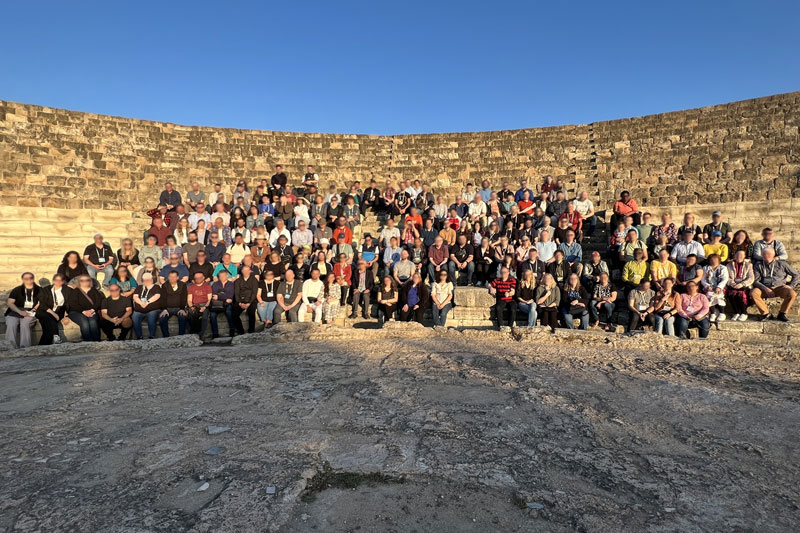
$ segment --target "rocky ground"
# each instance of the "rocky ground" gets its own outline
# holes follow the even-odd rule
[[[746,347],[708,341],[671,343],[647,334],[632,339],[588,333],[563,334],[435,331],[407,326],[375,330],[287,324],[265,333],[237,338],[233,346],[196,346],[194,341],[139,345],[134,352],[121,345],[93,354],[90,345],[62,350],[67,355],[26,357],[8,351],[0,360],[0,531],[230,532],[261,531],[454,531],[797,531],[800,520],[800,452],[796,446],[800,424],[800,363],[796,348]]]

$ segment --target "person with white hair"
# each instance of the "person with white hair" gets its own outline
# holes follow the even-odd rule
[[[86,266],[89,275],[93,280],[97,281],[97,272],[103,272],[104,276],[103,283],[103,287],[107,288],[114,271],[114,266],[115,256],[109,244],[104,242],[103,235],[99,233],[95,233],[93,237],[94,242],[85,248],[83,256],[83,260]]]

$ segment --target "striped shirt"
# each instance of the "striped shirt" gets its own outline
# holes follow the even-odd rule
[[[511,301],[513,297],[509,293],[512,289],[516,290],[517,284],[517,280],[511,277],[504,281],[500,278],[496,278],[491,282],[491,286],[496,290],[496,298],[503,301]]]

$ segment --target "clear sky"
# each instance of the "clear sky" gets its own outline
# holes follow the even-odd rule
[[[250,2],[224,0],[108,2],[29,1],[6,2],[2,7],[0,99],[183,124],[276,130],[380,134],[505,129],[589,122],[682,109],[800,90],[800,0],[632,2],[530,1],[391,2],[354,0]]]

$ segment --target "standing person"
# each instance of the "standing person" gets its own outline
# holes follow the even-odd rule
[[[580,285],[579,276],[575,272],[569,275],[566,285],[562,288],[561,305],[561,316],[565,327],[569,329],[574,329],[574,318],[580,319],[580,329],[584,330],[588,329],[589,317],[589,310],[590,294]]]
[[[741,248],[733,254],[733,260],[727,265],[728,273],[728,283],[725,289],[725,295],[727,300],[730,304],[733,311],[732,321],[746,321],[748,317],[747,312],[747,308],[750,302],[749,295],[755,280],[753,265],[746,258],[746,250]]]
[[[305,280],[302,285],[302,304],[306,315],[310,315],[314,323],[321,323],[323,318],[324,294],[324,283],[320,278],[320,271],[316,269],[310,270],[310,278]]]
[[[159,323],[163,338],[167,338],[170,336],[169,327],[169,319],[173,316],[177,316],[179,324],[179,335],[185,335],[188,322],[188,314],[186,310],[187,304],[187,288],[185,282],[180,279],[177,270],[171,270],[167,275],[166,279],[161,286],[161,311],[159,315]]]
[[[148,323],[149,338],[153,339],[156,335],[157,322],[161,309],[161,289],[155,284],[153,275],[146,271],[142,276],[142,284],[137,287],[133,296],[133,313],[132,317],[134,333],[137,340],[143,339],[142,322],[145,318]]]
[[[114,271],[115,256],[109,244],[104,242],[102,234],[96,233],[93,238],[94,242],[85,248],[83,259],[90,277],[96,282],[98,272],[104,272],[103,288],[107,288]]]
[[[16,287],[9,293],[5,315],[6,319],[6,339],[10,341],[15,348],[24,348],[32,345],[32,329],[35,325],[37,312],[40,306],[40,288],[35,282],[34,273],[26,272],[21,275],[22,284]],[[80,280],[89,277],[81,275]]]
[[[708,318],[709,308],[709,303],[707,297],[698,290],[698,284],[692,280],[686,287],[686,293],[681,295],[681,310],[676,318],[676,324],[677,336],[680,338],[688,338],[687,332],[690,327],[697,327],[700,339],[707,338],[710,328],[710,323]]]
[[[387,321],[394,321],[394,314],[397,308],[399,297],[399,293],[392,277],[387,275],[382,278],[382,283],[378,290],[378,313],[379,325],[383,325]]]
[[[420,275],[416,272],[409,281],[405,283],[400,291],[400,320],[406,322],[412,319],[421,324],[423,321],[425,309],[430,305],[430,297],[428,288],[424,284]]]
[[[649,281],[643,279],[637,288],[630,291],[628,295],[628,306],[630,318],[628,331],[635,331],[639,325],[643,326],[646,324],[655,327],[655,321],[653,316],[655,299],[655,292],[651,290]]]
[[[212,297],[209,317],[212,331],[212,339],[219,338],[218,319],[218,315],[224,312],[228,325],[228,336],[233,336],[235,328],[233,322],[234,282],[229,280],[229,274],[227,270],[223,270],[219,272],[217,280],[211,285],[212,293]]]
[[[265,270],[259,285],[257,296],[258,303],[257,308],[258,315],[266,328],[270,328],[273,323],[274,313],[277,306],[277,292],[280,282],[275,276],[273,270]]]
[[[671,277],[663,280],[661,291],[657,293],[654,305],[654,332],[658,334],[663,334],[668,336],[675,337],[675,324],[676,316],[681,312],[681,296],[674,289],[674,281]]]
[[[252,268],[245,264],[241,269],[240,275],[234,283],[234,302],[232,313],[234,328],[237,334],[244,334],[244,329],[241,317],[242,312],[247,313],[248,323],[248,333],[252,333],[255,331],[257,300],[257,295],[259,282],[252,272]]]
[[[701,286],[709,300],[710,310],[709,322],[716,323],[726,320],[725,309],[726,303],[724,290],[728,283],[728,271],[726,266],[722,264],[720,256],[716,254],[711,254],[708,258],[708,264],[704,270],[704,274],[701,282]]]
[[[42,334],[39,341],[39,345],[61,344],[62,340],[59,335],[59,322],[66,324],[70,321],[66,316],[66,301],[70,291],[72,290],[66,283],[66,278],[61,274],[54,274],[51,287],[41,288],[40,293],[39,306],[36,312],[36,317],[42,327]]]
[[[345,305],[350,294],[350,291],[352,279],[352,266],[348,259],[348,256],[344,253],[340,253],[337,258],[338,259],[337,263],[333,266],[333,271],[336,276],[338,285],[340,285],[342,294],[341,295],[340,305],[344,306]]]
[[[592,322],[591,327],[598,328],[600,320],[600,312],[605,310],[606,318],[606,322],[605,331],[613,331],[612,321],[613,313],[618,295],[616,287],[610,282],[609,273],[606,271],[600,273],[597,283],[593,285],[592,299],[589,307],[590,317]]]
[[[504,324],[506,308],[509,312],[509,327],[514,327],[516,323],[516,310],[517,306],[515,300],[517,288],[517,280],[510,276],[510,269],[506,266],[502,266],[500,270],[500,276],[495,278],[490,284],[488,293],[496,297],[496,302],[494,307],[498,323],[498,329],[502,328]]]
[[[104,295],[94,287],[92,278],[87,275],[82,275],[78,281],[78,288],[70,292],[66,304],[66,309],[70,320],[76,323],[80,328],[82,340],[94,342],[100,341],[100,309]]]
[[[561,293],[552,274],[546,272],[542,279],[542,284],[537,287],[535,293],[535,298],[539,316],[541,317],[541,325],[551,327],[551,332],[555,332],[558,320],[558,310],[561,299]]]
[[[323,295],[323,308],[322,313],[323,323],[329,324],[334,323],[337,319],[340,306],[341,288],[336,281],[336,277],[330,269],[325,276]]]
[[[537,309],[535,300],[536,278],[533,270],[529,269],[524,269],[522,275],[522,279],[519,283],[519,293],[517,299],[518,310],[527,316],[527,326],[531,327],[536,325],[537,317]],[[536,253],[534,249],[530,253]]]
[[[447,316],[452,307],[454,292],[453,284],[449,281],[447,272],[443,271],[439,271],[439,275],[436,283],[431,286],[431,296],[432,304],[431,306],[434,326],[444,327],[446,324]]]
[[[357,269],[352,275],[351,285],[352,287],[352,312],[350,316],[351,320],[357,318],[359,305],[362,304],[362,317],[367,320],[371,315],[370,298],[371,292],[374,286],[374,276],[372,272],[367,270],[367,263],[364,259],[360,259],[357,264]]]
[[[275,324],[279,323],[284,315],[289,322],[299,322],[299,311],[302,304],[302,286],[300,282],[295,280],[294,271],[288,270],[284,273],[285,279],[279,284],[277,296],[277,307],[276,307],[273,320]]]
[[[209,309],[212,298],[212,291],[211,286],[202,272],[195,272],[193,275],[193,282],[187,287],[187,305],[189,317],[190,330],[193,334],[197,334],[202,341],[207,329],[209,318]]]
[[[751,293],[752,298],[761,315],[760,320],[772,319],[772,316],[764,298],[782,298],[780,309],[776,319],[783,322],[788,322],[789,320],[786,314],[790,309],[796,298],[796,290],[800,282],[800,274],[785,261],[777,258],[775,248],[767,247],[762,250],[761,261],[754,264],[754,287]]]
[[[117,340],[122,341],[127,340],[128,335],[132,328],[132,322],[131,317],[133,313],[133,305],[130,298],[122,295],[121,288],[118,284],[113,283],[108,287],[109,296],[103,299],[100,311],[100,328],[104,333],[109,341],[113,341]],[[115,329],[120,329],[120,333],[116,337],[114,333]]]

